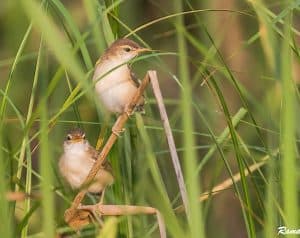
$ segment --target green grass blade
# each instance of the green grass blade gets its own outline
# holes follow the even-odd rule
[[[97,53],[98,55],[103,52],[106,46],[105,40],[103,39],[103,35],[102,31],[100,31],[99,17],[96,10],[97,10],[97,4],[96,0],[83,0],[84,4],[90,24],[92,25],[92,30],[94,42],[94,44],[97,50]]]
[[[295,113],[296,109],[295,104],[295,89],[292,74],[292,51],[289,44],[289,40],[291,37],[290,27],[292,23],[292,12],[290,12],[285,19],[285,23],[284,30],[286,38],[282,41],[281,56],[281,65],[282,93],[283,93],[282,100],[282,113],[281,111],[282,123],[281,150],[283,157],[281,161],[282,177],[282,184],[283,202],[286,219],[286,226],[291,229],[297,228],[299,224],[299,220],[297,205],[298,198],[296,189],[299,179],[297,170],[296,153],[295,133],[296,129]]]
[[[267,60],[265,61],[268,63],[272,70],[275,70],[276,63],[275,51],[272,49],[276,48],[277,44],[276,38],[275,38],[273,29],[272,28],[272,24],[267,13],[263,10],[264,7],[262,2],[260,1],[250,1],[253,7],[256,12],[258,17],[258,21],[260,25],[259,27],[260,29],[260,38],[263,49]]]
[[[202,216],[201,204],[198,201],[198,197],[200,193],[200,185],[197,178],[196,174],[197,162],[196,157],[197,159],[196,153],[194,149],[195,144],[195,140],[193,135],[194,127],[193,123],[192,102],[192,91],[190,79],[190,73],[188,67],[188,60],[187,55],[188,55],[186,42],[182,30],[184,26],[183,16],[179,16],[176,20],[177,43],[178,47],[179,59],[178,63],[179,65],[179,77],[182,83],[183,87],[181,94],[181,96],[182,124],[184,132],[183,137],[184,154],[183,155],[186,180],[190,182],[187,185],[188,198],[189,202],[189,211],[187,211],[191,236],[194,238],[205,237],[204,224]],[[177,0],[173,2],[176,12],[183,12],[182,2],[181,0]]]
[[[112,217],[108,219],[107,219],[103,225],[103,227],[100,232],[98,237],[96,238],[116,238],[117,236],[117,228],[118,222],[117,218],[113,217]]]
[[[17,53],[13,63],[11,67],[8,79],[6,86],[5,93],[4,95],[8,95],[9,90],[11,85],[12,77],[18,63],[23,52],[28,39],[31,31],[32,29],[32,25],[31,23],[28,27],[22,40]],[[0,111],[0,119],[3,119],[5,115],[6,107],[6,98],[5,96],[2,100]]]
[[[9,213],[9,204],[7,200],[6,199],[6,194],[8,190],[7,187],[7,180],[6,173],[7,175],[6,165],[8,164],[7,159],[7,158],[4,154],[2,149],[0,151],[0,178],[2,182],[0,184],[0,220],[1,218],[0,227],[0,232],[1,236],[9,238],[15,237],[13,235],[12,223],[11,219],[12,219],[11,215],[13,215]],[[3,145],[3,126],[1,122],[0,123],[0,147],[1,149]]]
[[[155,191],[157,191],[157,196],[152,196],[158,201],[159,205],[158,209],[162,209],[159,211],[163,214],[166,224],[167,228],[172,236],[173,237],[183,237],[185,236],[171,206],[168,196],[166,192],[165,186],[161,177],[156,160],[155,156],[152,149],[152,143],[148,134],[145,128],[142,118],[139,114],[136,114],[136,121],[138,129],[145,147],[145,156],[149,165],[149,168],[154,181],[156,187]]]
[[[238,112],[232,117],[232,123],[234,128],[236,127],[245,116],[247,114],[247,110],[244,108],[240,108]],[[197,171],[200,171],[208,160],[209,160],[214,153],[217,149],[217,145],[213,145],[209,150],[204,156],[197,168]],[[230,133],[228,126],[227,126],[216,140],[216,141],[218,145],[222,145],[227,139]],[[208,123],[205,119],[205,118],[200,111],[201,110],[197,110],[199,113],[202,119],[206,121],[206,123],[204,124],[208,125]]]
[[[242,209],[245,217],[246,218],[245,223],[249,237],[255,237],[255,229],[253,219],[250,212],[248,211],[252,211],[252,208],[249,195],[249,188],[247,183],[246,180],[244,172],[244,161],[241,154],[235,130],[232,123],[232,119],[226,102],[222,93],[216,81],[212,75],[211,78],[210,83],[212,83],[214,89],[215,89],[219,99],[222,106],[223,111],[229,128],[232,141],[236,158],[241,176],[241,181],[242,185],[243,193],[242,197],[240,197],[242,203],[245,203],[246,207],[247,205],[247,210],[245,210],[244,205],[244,204],[242,204]],[[209,71],[207,74],[210,75]]]
[[[31,152],[28,140],[29,140],[28,134],[26,132],[23,139],[18,162],[17,178],[21,180],[22,170],[23,166],[22,165],[24,161],[25,152],[26,150],[26,160],[27,164],[26,171],[26,178],[25,191],[27,194],[31,194],[32,186],[32,173]],[[31,94],[28,107],[26,118],[26,124],[28,123],[31,117],[33,109],[36,94],[38,78],[39,78],[40,65],[41,49],[42,44],[41,42],[40,46],[37,60],[35,73],[33,81]],[[25,217],[32,213],[30,206],[31,205],[31,201],[30,197],[25,200],[25,204],[24,211]],[[27,237],[28,227],[29,223],[27,221],[22,228],[21,233],[21,237],[23,238]],[[18,189],[18,187],[16,187],[16,192]]]
[[[39,154],[40,168],[41,177],[44,178],[41,180],[42,202],[42,210],[43,212],[42,217],[43,231],[45,237],[55,237],[55,230],[54,217],[55,213],[54,204],[54,199],[52,189],[53,180],[52,167],[52,159],[49,141],[48,132],[48,115],[47,98],[43,96],[41,101],[42,107],[40,114],[41,121],[40,122],[40,134],[39,138],[40,142],[40,150]],[[41,83],[41,90],[40,95],[44,95],[46,93],[47,83],[47,75],[42,75],[44,79]],[[42,52],[42,60],[41,64],[43,64],[43,72],[45,72],[47,68],[47,61],[45,60],[46,52]]]
[[[276,237],[278,231],[273,228],[276,227],[280,224],[277,223],[278,219],[276,205],[275,200],[274,202],[274,197],[278,199],[278,193],[275,173],[276,173],[276,161],[274,160],[270,160],[267,169],[268,175],[267,194],[265,200],[265,206],[266,212],[265,216],[266,223],[264,231],[264,237],[267,238],[271,238]]]
[[[35,1],[31,0],[23,0],[22,3],[27,14],[33,21],[33,23],[37,28],[40,31],[44,34],[44,38],[46,43],[51,49],[58,60],[70,73],[76,80],[80,82],[85,76],[81,66],[76,59],[69,48],[68,44],[67,44],[65,39],[60,33],[58,29],[45,10],[42,9]]]
[[[115,35],[110,25],[108,18],[108,14],[105,9],[106,8],[105,5],[98,3],[98,4],[100,11],[102,23],[102,27],[104,36],[105,39],[108,44],[108,45],[112,43],[115,39]]]
[[[93,68],[93,64],[90,57],[87,47],[81,34],[72,17],[65,7],[60,1],[56,0],[51,0],[51,1],[54,5],[56,7],[57,11],[59,11],[65,20],[71,32],[75,39],[75,40],[79,45],[80,51],[86,66],[87,70],[91,70]]]

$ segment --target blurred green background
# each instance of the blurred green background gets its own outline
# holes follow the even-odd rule
[[[183,0],[168,1],[148,0],[113,1],[89,0],[76,1],[50,0],[37,1],[33,0],[10,1],[2,0],[0,6],[0,160],[0,235],[4,237],[159,237],[155,217],[142,215],[119,218],[113,221],[104,219],[104,226],[109,232],[103,233],[101,226],[91,225],[76,234],[65,224],[63,214],[76,194],[62,179],[57,170],[57,163],[63,149],[62,145],[67,131],[75,127],[83,127],[91,144],[95,146],[105,118],[91,88],[91,80],[94,64],[109,44],[115,39],[127,36],[142,45],[158,50],[151,54],[139,57],[133,65],[134,72],[142,79],[148,69],[156,70],[173,132],[187,187],[190,207],[189,216],[182,212],[173,211],[182,203],[176,178],[156,102],[149,86],[147,90],[146,116],[135,115],[127,123],[126,130],[109,155],[116,178],[115,184],[108,189],[105,201],[109,204],[126,204],[152,206],[158,208],[164,216],[169,237],[277,237],[278,226],[285,226],[289,229],[300,229],[299,214],[299,156],[298,152],[299,136],[298,122],[299,118],[299,13],[300,1],[252,1],[214,0],[209,1]],[[213,187],[228,179],[232,182],[234,173],[241,173],[241,178],[228,187],[223,186],[218,194],[211,193]],[[200,196],[205,190],[210,193],[208,200],[200,202]],[[248,175],[251,166],[262,161],[263,165]],[[12,201],[8,194],[18,196],[18,201]],[[91,195],[85,202],[96,202]],[[110,132],[107,128],[104,139],[108,138]],[[109,127],[115,121],[112,117]]]

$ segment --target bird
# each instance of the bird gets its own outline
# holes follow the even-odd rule
[[[59,160],[59,170],[61,174],[70,185],[74,189],[87,189],[88,192],[94,194],[101,194],[100,201],[99,203],[103,203],[103,200],[106,187],[113,184],[114,180],[111,164],[106,160],[102,166],[102,167],[97,173],[94,179],[86,188],[82,187],[83,183],[92,167],[97,159],[99,154],[99,152],[91,146],[86,138],[83,130],[77,128],[70,131],[67,135],[64,141],[63,146],[64,150]]]
[[[128,106],[135,94],[139,86],[139,82],[133,73],[129,65],[129,61],[144,52],[151,51],[150,49],[141,47],[135,42],[126,38],[122,38],[112,43],[96,63],[93,78],[94,83],[95,81],[95,88],[96,94],[101,102],[101,105],[110,113],[119,114],[126,112]],[[143,96],[136,106],[135,111],[143,112],[144,98]]]

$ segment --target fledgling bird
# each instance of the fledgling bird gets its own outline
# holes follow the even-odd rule
[[[63,145],[64,149],[64,152],[59,161],[59,168],[60,172],[65,179],[71,186],[74,189],[80,189],[83,183],[96,160],[98,156],[98,151],[93,148],[85,137],[85,133],[79,129],[74,129],[68,133]],[[104,197],[105,188],[110,185],[114,182],[114,178],[112,173],[112,169],[110,164],[107,160],[102,168],[98,172],[95,177],[93,182],[86,188],[88,192],[93,193],[101,193],[101,198],[100,202],[102,203],[103,195]]]
[[[127,62],[143,52],[150,51],[149,49],[141,47],[133,41],[125,38],[116,41],[112,44],[110,46],[96,63],[93,79],[96,83],[95,88],[97,94],[104,108],[111,113],[123,113],[135,94],[139,85],[139,81],[134,76]],[[143,111],[144,98],[141,99],[136,107],[136,111]]]

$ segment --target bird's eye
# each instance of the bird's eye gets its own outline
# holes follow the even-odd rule
[[[131,50],[131,48],[127,47],[125,48],[124,49],[125,52],[130,52]]]
[[[71,135],[68,135],[67,138],[67,140],[71,140],[72,139]]]

